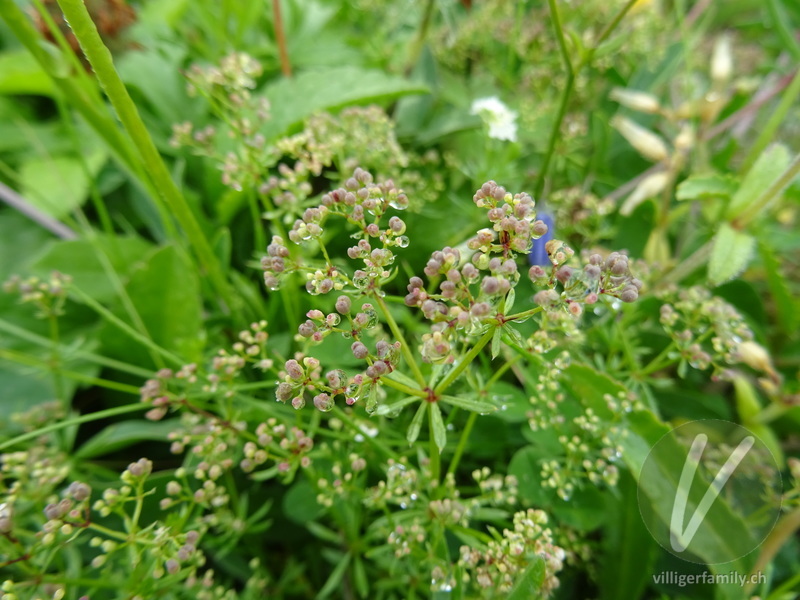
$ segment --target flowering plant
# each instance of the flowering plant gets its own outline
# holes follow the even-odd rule
[[[796,281],[792,279],[798,162],[789,155],[793,132],[778,127],[800,89],[790,72],[770,93],[786,95],[755,141],[741,141],[767,93],[736,73],[737,60],[782,68],[755,51],[760,41],[750,30],[708,31],[701,2],[685,16],[648,2],[584,1],[567,13],[559,3],[430,3],[420,9],[372,1],[341,4],[337,13],[316,2],[236,3],[221,20],[216,3],[200,0],[179,10],[145,3],[125,52],[112,57],[97,29],[112,30],[77,0],[32,3],[55,48],[37,33],[15,2],[0,0],[0,16],[51,83],[27,85],[56,99],[58,121],[26,127],[60,139],[44,157],[6,142],[21,194],[0,193],[39,225],[9,211],[1,213],[0,381],[8,391],[0,429],[0,598],[414,598],[653,597],[670,595],[669,578],[654,575],[677,559],[657,532],[674,530],[684,440],[669,431],[688,420],[691,433],[717,442],[684,503],[698,514],[706,500],[694,494],[726,469],[734,438],[709,420],[737,421],[761,444],[739,470],[749,483],[734,482],[715,496],[716,517],[707,519],[691,558],[719,576],[719,555],[739,574],[771,573],[759,590],[718,583],[696,597],[778,597],[795,584],[791,536],[797,530],[800,469],[796,449]],[[683,55],[655,62],[675,40],[709,50],[710,66]],[[78,60],[51,14],[67,20],[84,56]],[[24,96],[8,105],[30,119],[42,108]],[[786,28],[769,34],[794,51]]]

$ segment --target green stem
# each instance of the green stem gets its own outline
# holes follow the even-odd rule
[[[59,368],[57,373],[61,376],[90,385],[118,391],[135,395],[140,395],[140,390],[138,387],[100,378],[89,376],[82,373]],[[54,368],[52,363],[33,356],[11,350],[0,349],[0,358],[21,364],[41,368],[46,370]]]
[[[436,386],[435,392],[438,396],[445,391],[460,375],[472,362],[484,347],[491,341],[496,327],[491,327],[483,336],[464,356],[456,367],[448,373],[446,377]]]
[[[670,352],[676,349],[676,343],[672,340],[658,355],[645,366],[640,369],[636,372],[636,376],[643,377],[666,367],[674,361],[670,360],[664,363],[664,360]]]
[[[431,473],[431,480],[435,482],[439,481],[441,473],[441,460],[439,448],[436,444],[435,439],[433,421],[432,417],[433,403],[428,403],[429,444],[429,457]]]
[[[161,347],[151,340],[134,329],[79,288],[72,284],[70,289],[79,299],[83,303],[96,312],[104,319],[147,348],[155,352],[165,358],[170,362],[177,366],[181,366],[185,363],[182,359]]]
[[[426,0],[425,8],[419,28],[408,58],[405,70],[406,75],[410,74],[420,57],[427,35],[433,13],[434,4],[434,0]]]
[[[104,90],[140,155],[145,169],[154,186],[159,192],[163,202],[161,211],[174,216],[186,233],[198,259],[220,297],[235,315],[238,304],[233,296],[220,264],[189,206],[171,176],[139,114],[137,108],[115,68],[110,52],[103,42],[83,0],[57,0],[60,6],[94,71],[101,86]],[[169,216],[165,221],[165,226],[169,227]]]
[[[141,403],[136,403],[104,410],[60,421],[17,436],[9,440],[0,443],[0,451],[4,450],[25,441],[36,438],[48,433],[84,423],[95,421],[130,413],[150,409],[148,405]]]
[[[536,307],[511,315],[507,315],[504,319],[506,322],[510,321],[514,321],[527,318],[542,311],[542,307]]]
[[[75,357],[84,359],[112,369],[114,369],[137,376],[147,378],[153,374],[150,370],[140,368],[133,365],[105,357],[94,353],[79,349],[70,350]],[[45,348],[49,346],[50,340],[12,324],[0,318],[0,330]],[[59,345],[59,350],[63,353],[66,349],[63,345]],[[274,383],[264,384],[274,387]]]
[[[401,342],[401,351],[408,365],[411,369],[414,376],[421,388],[425,388],[426,384],[425,379],[413,355],[409,346],[392,315],[386,303],[382,297],[376,293],[374,296],[376,302],[380,307],[395,338]]]
[[[560,98],[558,112],[551,131],[539,176],[536,194],[538,198],[543,194],[546,184],[547,177],[562,124],[574,86],[575,79],[584,67],[590,64],[595,52],[616,28],[637,0],[630,0],[619,10],[610,23],[603,29],[595,42],[578,64],[574,67],[569,56],[566,41],[557,6],[557,0],[548,0],[550,8],[553,24],[563,61],[567,70],[567,80]]]
[[[459,442],[454,455],[448,467],[447,474],[454,474],[459,464],[461,458],[466,447],[467,442],[477,418],[478,413],[474,412],[470,412],[466,423],[460,437]]]
[[[704,265],[708,260],[711,254],[712,246],[712,242],[707,242],[665,275],[662,279],[662,284],[671,283],[677,283],[681,281],[686,277]]]
[[[562,58],[569,74],[574,76],[575,72],[568,51],[565,37],[558,8],[557,0],[548,0],[551,17],[559,48]]]
[[[67,399],[64,393],[64,389],[61,371],[61,362],[58,321],[58,316],[49,313],[48,317],[51,345],[51,358],[50,367],[53,378],[53,382],[56,399],[62,403],[66,403]]]
[[[380,379],[381,383],[406,394],[410,396],[414,396],[422,398],[428,398],[428,392],[413,388],[402,383],[384,376]]]

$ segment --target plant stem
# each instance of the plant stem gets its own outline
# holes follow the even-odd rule
[[[109,380],[90,376],[77,372],[59,368],[58,373],[60,377],[64,377],[91,385],[101,387],[139,396],[140,390],[138,387]],[[41,368],[46,370],[53,368],[52,362],[45,361],[37,357],[18,352],[12,350],[0,349],[0,358],[20,364]],[[66,398],[58,397],[62,402],[66,402]]]
[[[58,321],[58,316],[49,313],[48,317],[50,338],[51,342],[51,350],[50,367],[53,378],[54,390],[56,398],[60,403],[67,403],[67,398],[65,397],[61,371],[61,362]]]
[[[662,284],[671,283],[677,283],[692,273],[697,269],[704,265],[711,255],[712,243],[709,241],[698,249],[691,255],[666,274],[662,279]]]
[[[273,13],[276,42],[278,46],[281,69],[284,76],[288,77],[292,77],[292,70],[287,48],[287,44],[285,34],[280,6],[280,0],[272,0]]]
[[[182,366],[185,361],[158,345],[150,339],[137,331],[76,286],[73,283],[69,289],[78,297],[80,301],[99,314],[101,317],[144,346],[165,358],[176,366]]]
[[[505,316],[505,322],[513,321],[527,318],[543,310],[542,307],[536,307],[511,315]]]
[[[431,480],[438,483],[441,473],[441,462],[440,451],[435,441],[432,413],[433,409],[433,403],[428,403],[429,444],[429,456],[431,472]]]
[[[434,0],[426,0],[423,16],[415,38],[409,54],[404,74],[409,75],[418,61],[425,43],[433,12],[434,4]]]
[[[410,396],[414,396],[422,398],[427,398],[428,396],[427,392],[417,389],[412,388],[406,385],[386,377],[380,379],[381,383],[404,393]]]
[[[153,374],[150,370],[145,369],[83,350],[78,349],[73,351],[75,356],[101,365],[137,376],[147,378]],[[50,343],[49,339],[38,335],[10,323],[0,318],[0,330],[43,347],[47,347]],[[59,347],[62,352],[66,349],[61,344]],[[271,382],[269,385],[274,386]]]
[[[483,336],[467,353],[455,368],[449,372],[445,378],[436,387],[435,392],[438,396],[447,389],[472,362],[484,347],[491,341],[496,327],[491,327]]]
[[[459,464],[461,458],[466,447],[466,444],[479,413],[474,412],[470,412],[466,423],[461,433],[458,445],[448,467],[447,474],[454,474]]]
[[[780,549],[794,534],[800,527],[800,508],[795,508],[791,512],[783,516],[777,523],[771,532],[761,546],[761,551],[751,572],[751,576],[748,583],[744,588],[744,592],[749,595],[749,591],[753,589],[757,577],[751,577],[762,571],[772,560]]]
[[[0,443],[0,451],[4,450],[27,440],[35,438],[48,433],[84,423],[149,409],[149,405],[141,403],[135,403],[128,405],[117,407],[63,420],[37,429],[18,436]]]
[[[574,86],[575,79],[584,67],[590,64],[595,52],[604,41],[608,38],[637,0],[629,0],[617,13],[601,32],[596,41],[577,65],[573,65],[568,53],[565,37],[558,10],[557,0],[548,0],[553,24],[560,50],[567,72],[567,79],[560,99],[558,111],[552,127],[539,176],[536,191],[536,198],[541,197],[545,189],[547,177],[563,120],[565,116]]]
[[[392,333],[401,344],[401,351],[408,365],[411,369],[415,378],[420,386],[420,388],[424,388],[426,384],[425,379],[413,355],[409,346],[392,315],[385,301],[377,292],[374,296],[376,302],[383,312]]]
[[[140,116],[137,108],[115,68],[110,52],[103,42],[82,0],[57,0],[62,10],[93,69],[101,85],[139,153],[146,172],[160,195],[162,210],[169,215],[174,215],[187,235],[201,266],[206,272],[220,298],[232,313],[236,315],[238,305],[225,278],[222,268],[210,244],[186,201],[171,176]],[[169,227],[169,217],[165,218],[165,226]]]

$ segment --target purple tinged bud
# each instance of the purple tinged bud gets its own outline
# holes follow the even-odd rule
[[[340,296],[337,300],[335,304],[335,308],[338,313],[344,315],[349,314],[351,309],[351,299],[346,296]]]
[[[298,380],[302,380],[305,376],[304,370],[300,365],[297,360],[293,359],[289,359],[285,364],[285,369],[288,375],[291,379]]]
[[[328,412],[333,409],[334,404],[332,398],[328,394],[324,393],[320,393],[314,397],[313,401],[315,408],[323,412]]]
[[[298,332],[301,336],[305,338],[309,338],[316,332],[317,328],[315,324],[311,320],[307,320],[298,326]]]
[[[366,345],[359,341],[356,341],[351,346],[351,350],[353,354],[356,359],[365,359],[369,354],[368,347],[367,349]]]
[[[635,286],[626,286],[620,295],[620,299],[624,302],[629,303],[636,301],[638,297],[638,291]]]
[[[500,284],[499,280],[495,277],[490,276],[484,278],[482,284],[482,289],[486,294],[491,295],[497,294],[500,290]]]

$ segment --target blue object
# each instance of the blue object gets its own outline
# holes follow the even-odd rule
[[[529,255],[529,264],[534,265],[544,266],[551,264],[545,248],[547,242],[554,238],[554,218],[548,213],[542,211],[537,214],[538,219],[543,221],[548,227],[548,231],[541,238],[533,240],[532,246]]]

